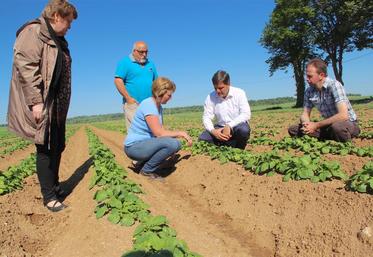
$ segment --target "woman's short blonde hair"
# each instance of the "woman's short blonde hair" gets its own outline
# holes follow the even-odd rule
[[[46,6],[45,7],[42,13],[42,16],[50,21],[52,21],[56,13],[58,14],[63,18],[67,17],[72,14],[74,19],[77,19],[78,16],[76,8],[70,3],[66,0],[50,0]]]
[[[157,79],[153,81],[152,88],[152,93],[154,97],[162,97],[167,91],[172,90],[173,92],[176,90],[176,86],[174,82],[167,78],[163,77],[158,77]]]

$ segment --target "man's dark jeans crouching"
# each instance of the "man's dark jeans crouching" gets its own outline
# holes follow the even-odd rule
[[[245,149],[248,140],[250,136],[250,128],[248,122],[243,122],[245,123],[241,123],[234,127],[232,133],[232,137],[227,141],[221,141],[215,138],[210,132],[206,130],[200,135],[198,140],[202,141],[206,141],[214,144],[220,146],[224,145],[236,148]],[[222,128],[222,126],[215,125],[215,128]]]
[[[313,133],[308,135],[323,140],[334,140],[340,142],[345,142],[349,141],[353,138],[358,136],[360,132],[360,129],[357,122],[347,121],[340,121],[332,124],[319,129]],[[297,125],[293,125],[288,128],[288,132],[291,137],[300,137],[305,135],[301,129],[303,124],[299,124]]]

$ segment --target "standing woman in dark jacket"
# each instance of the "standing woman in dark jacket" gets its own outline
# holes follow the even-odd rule
[[[50,211],[57,212],[67,207],[60,200],[64,193],[60,187],[58,174],[61,156],[65,146],[65,135],[66,119],[70,101],[71,89],[71,59],[67,42],[64,37],[70,27],[73,20],[77,18],[77,12],[74,6],[66,0],[51,0],[44,9],[41,17],[25,24],[17,32],[13,52],[13,64],[8,111],[8,128],[18,135],[35,142],[37,153],[36,163],[38,179],[40,183],[44,204]]]

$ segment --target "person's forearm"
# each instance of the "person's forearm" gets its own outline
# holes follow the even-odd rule
[[[344,121],[348,120],[348,115],[346,115],[342,113],[338,113],[328,118],[318,122],[316,122],[318,128],[321,128],[332,124],[339,121]]]
[[[308,122],[310,121],[310,119],[309,115],[303,113],[300,118],[301,123]]]
[[[172,131],[168,130],[161,128],[163,129],[161,129],[154,135],[157,137],[179,137],[181,136],[179,131]]]

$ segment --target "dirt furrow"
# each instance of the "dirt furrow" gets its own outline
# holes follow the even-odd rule
[[[254,175],[246,171],[240,166],[230,163],[223,165],[204,156],[190,156],[186,153],[181,153],[182,160],[176,164],[176,170],[166,178],[166,182],[162,184],[148,180],[130,171],[131,177],[142,184],[146,193],[146,200],[157,214],[164,214],[169,218],[181,237],[187,241],[191,248],[206,256],[321,256],[366,256],[367,252],[373,252],[373,243],[360,241],[356,235],[365,227],[373,224],[373,199],[371,195],[349,192],[344,189],[344,182],[334,181],[314,184],[308,181],[291,181],[287,183],[282,182],[281,176],[268,177]],[[119,163],[125,167],[130,166],[130,161],[124,154],[122,148],[124,136],[116,132],[94,129],[102,140],[114,152]]]
[[[5,171],[8,167],[19,164],[22,160],[28,157],[31,153],[35,152],[35,147],[33,144],[21,150],[18,150],[10,154],[5,155],[4,157],[0,157],[0,171]]]
[[[182,183],[185,178],[176,176],[184,173],[187,177],[190,170],[183,170],[177,163],[175,172],[167,177],[164,183],[155,181],[151,181],[133,172],[128,168],[130,161],[123,153],[123,136],[116,132],[94,129],[94,131],[100,138],[114,153],[119,164],[126,168],[129,172],[130,178],[141,184],[146,194],[144,197],[145,202],[150,204],[152,212],[156,214],[161,214],[168,217],[172,225],[178,232],[180,238],[186,241],[191,249],[207,257],[228,256],[274,256],[271,247],[274,247],[273,235],[268,234],[260,236],[266,239],[266,246],[259,244],[253,233],[241,228],[242,224],[236,222],[232,222],[232,219],[219,210],[213,210],[207,205],[201,204],[201,202],[190,197],[188,190]],[[183,152],[181,158],[189,158],[188,154]],[[187,159],[180,161],[190,163]],[[198,168],[195,172],[200,172]]]
[[[60,179],[63,189],[73,191],[64,201],[69,207],[60,213],[52,213],[42,206],[42,201],[40,195],[40,189],[35,175],[27,178],[23,189],[0,197],[0,228],[1,232],[0,239],[0,256],[77,256],[81,257],[102,256],[119,256],[127,250],[132,248],[132,230],[112,224],[105,219],[96,220],[94,213],[95,203],[93,199],[94,190],[88,191],[89,180],[91,176],[90,167],[91,161],[88,154],[88,144],[84,129],[82,128],[71,137],[63,154],[60,169]]]
[[[89,184],[93,167],[90,167],[92,163],[88,153],[88,141],[83,127],[78,132],[75,138],[71,140],[69,148],[65,150],[61,165],[61,180],[64,181],[62,186],[73,190],[65,202],[69,206],[65,213],[66,217],[60,227],[58,235],[49,246],[40,256],[57,256],[62,257],[81,256],[85,256],[89,257],[94,256],[121,256],[124,252],[132,247],[132,242],[131,242],[133,230],[113,224],[105,219],[101,219],[97,220],[94,213],[95,203],[93,199],[95,188],[89,192]]]

